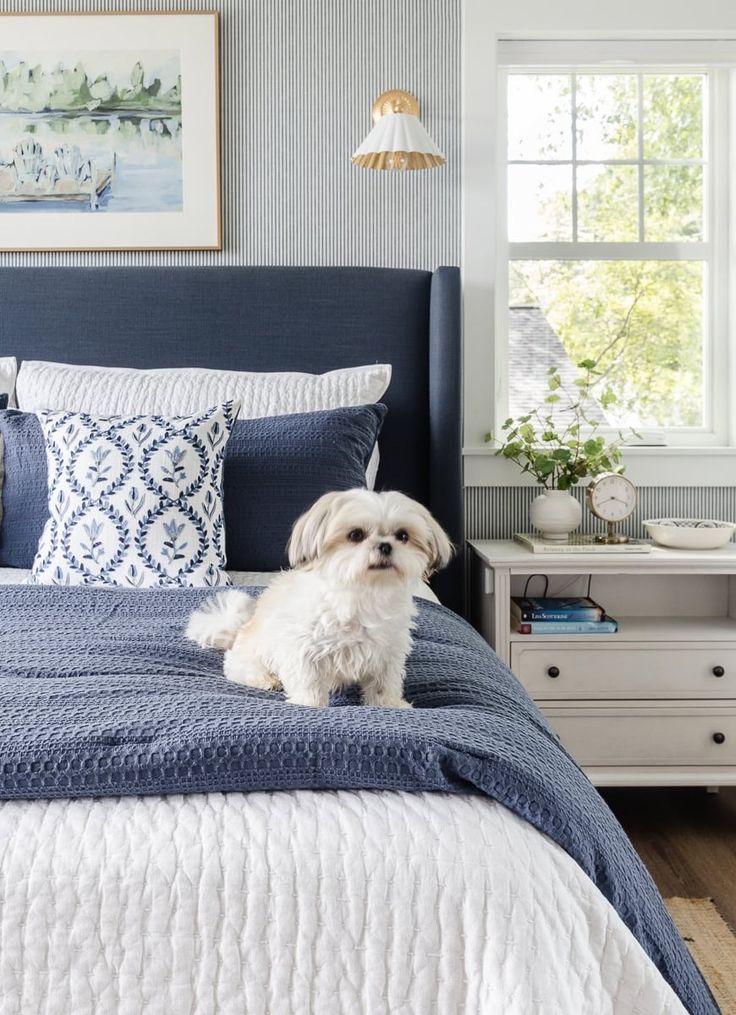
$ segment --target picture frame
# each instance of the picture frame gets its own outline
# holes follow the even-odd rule
[[[0,251],[220,250],[222,246],[219,87],[219,16],[215,10],[204,11],[7,14],[0,14]]]

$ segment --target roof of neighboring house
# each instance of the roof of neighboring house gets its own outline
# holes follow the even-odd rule
[[[548,392],[549,367],[557,365],[563,386],[568,390],[574,390],[574,381],[579,375],[578,369],[565,350],[562,343],[539,306],[531,305],[517,305],[509,308],[509,414],[515,417],[544,402]],[[603,424],[609,423],[608,417],[596,402],[585,409],[591,421]]]

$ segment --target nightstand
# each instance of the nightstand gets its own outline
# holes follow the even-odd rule
[[[736,785],[736,544],[716,551],[678,551],[655,547],[650,554],[534,554],[513,541],[470,541],[471,621],[526,688],[595,785]],[[591,596],[620,622],[617,635],[522,635],[511,630],[510,595],[523,595],[528,577],[541,574],[549,576],[549,595],[585,595],[591,577]],[[543,595],[543,587],[533,579],[528,594]]]

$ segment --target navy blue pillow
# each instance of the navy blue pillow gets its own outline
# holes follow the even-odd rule
[[[0,495],[2,489],[3,471],[3,443],[1,435],[0,437]],[[0,410],[6,409],[9,401],[9,395],[6,393],[0,393]],[[0,496],[0,523],[2,518],[2,501]]]
[[[286,564],[285,549],[293,523],[324,492],[365,486],[365,472],[387,411],[385,405],[377,404],[292,415],[236,421],[226,449],[223,480],[227,567],[233,570],[273,571]]]
[[[233,570],[272,571],[286,563],[285,548],[293,522],[318,497],[328,491],[364,486],[366,469],[387,411],[381,404],[257,419],[236,421],[226,449],[223,480],[227,567]],[[2,492],[2,519],[0,523],[0,566],[31,568],[48,513],[46,449],[41,427],[36,415],[8,409],[0,412],[0,434],[3,438],[5,473]]]
[[[4,471],[2,489],[2,520],[0,524],[0,567],[31,568],[48,513],[47,490],[47,460],[43,433],[38,419],[34,414],[11,410],[0,411],[0,434],[3,439],[3,457]]]

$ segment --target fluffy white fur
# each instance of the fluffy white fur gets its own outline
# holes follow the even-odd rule
[[[411,590],[415,582],[449,563],[453,548],[445,533],[424,506],[397,492],[376,493],[361,489],[323,495],[295,524],[287,551],[292,570],[283,572],[256,600],[237,590],[220,593],[191,616],[186,635],[202,646],[225,649],[224,672],[228,679],[262,689],[284,690],[289,703],[326,707],[330,691],[358,683],[366,705],[407,708],[403,687],[406,660],[411,647],[411,628],[415,610]]]

